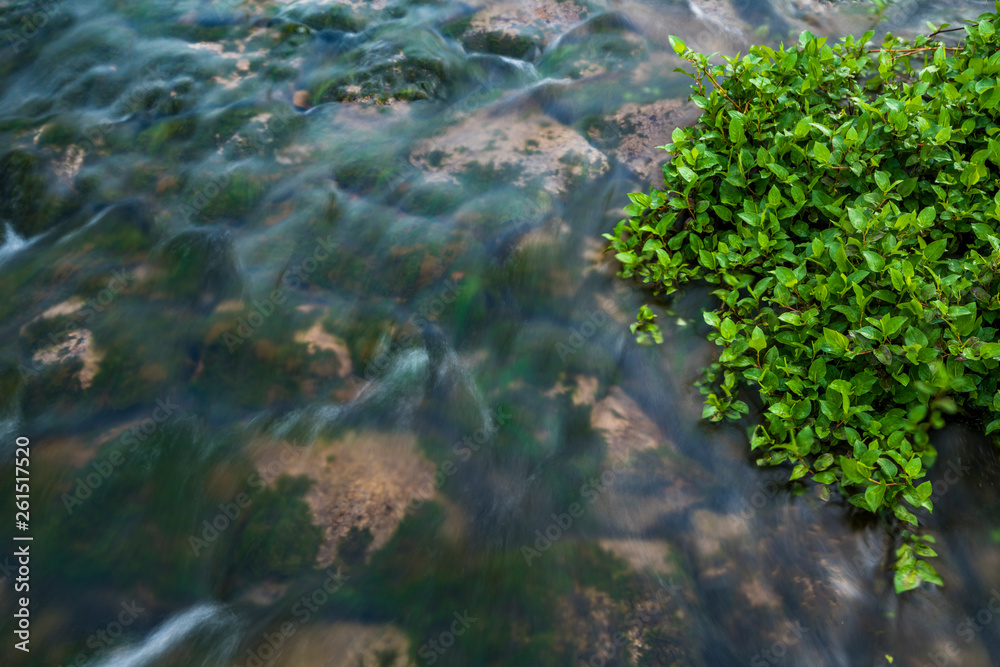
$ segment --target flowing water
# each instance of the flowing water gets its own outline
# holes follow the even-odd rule
[[[662,346],[639,347],[628,329],[644,293],[616,278],[600,234],[612,230],[631,191],[644,190],[657,176],[672,129],[697,120],[667,37],[676,34],[696,49],[734,54],[752,43],[791,42],[803,28],[824,35],[861,34],[872,20],[862,5],[790,0],[494,0],[355,0],[351,2],[40,0],[0,3],[0,503],[0,650],[4,665],[178,666],[633,665],[999,665],[1000,657],[1000,505],[995,454],[973,428],[956,423],[937,435],[934,515],[926,518],[946,585],[895,596],[888,567],[895,544],[885,527],[840,501],[786,485],[787,471],[755,467],[742,425],[704,425],[694,381],[712,351],[699,315],[707,299],[695,289],[680,299]],[[903,0],[878,28],[912,36],[930,21],[956,23],[991,6]],[[13,528],[16,437],[30,439],[30,527]],[[17,592],[16,535],[30,535],[29,593]],[[30,654],[15,649],[19,596],[30,594]]]

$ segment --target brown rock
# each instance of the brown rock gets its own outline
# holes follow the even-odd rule
[[[311,107],[310,98],[310,93],[306,90],[298,90],[294,92],[293,100],[293,104],[300,108],[307,109]]]

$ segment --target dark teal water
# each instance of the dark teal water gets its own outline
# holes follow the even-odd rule
[[[786,486],[787,471],[756,468],[741,425],[705,426],[694,381],[712,351],[700,323],[703,294],[684,294],[661,347],[639,347],[628,330],[643,293],[618,279],[599,235],[613,228],[630,193],[655,179],[673,127],[696,120],[666,36],[676,34],[694,48],[734,54],[753,42],[789,41],[802,28],[832,36],[864,32],[871,20],[861,5],[754,1],[705,3],[544,1],[506,2],[69,2],[0,2],[0,649],[5,665],[173,666],[634,665],[839,665],[1000,665],[1000,523],[996,455],[974,431],[957,424],[939,433],[933,516],[926,518],[946,585],[896,596],[891,585],[892,531],[844,504]],[[986,5],[902,2],[879,28],[912,35],[928,21],[957,23]],[[30,520],[23,531],[14,524],[18,437],[29,439]],[[20,596],[30,597],[30,653],[16,649]],[[19,581],[15,537],[31,536],[27,579]]]

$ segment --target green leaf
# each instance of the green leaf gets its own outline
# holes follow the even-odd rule
[[[732,340],[736,335],[738,331],[738,326],[731,319],[727,318],[721,322],[720,333],[725,340]]]
[[[859,468],[857,461],[841,456],[840,459],[840,466],[845,477],[850,481],[859,484],[867,482],[867,477]]]
[[[904,334],[904,340],[906,345],[918,345],[925,348],[928,344],[928,340],[925,334],[917,328],[911,326],[907,328],[906,332]]]
[[[891,186],[891,182],[888,173],[881,171],[876,171],[874,176],[877,185],[882,192],[888,192]]]
[[[907,321],[907,317],[903,316],[897,316],[891,317],[885,316],[882,321],[882,328],[886,337],[892,337]]]
[[[831,466],[834,462],[833,456],[828,452],[817,458],[814,464],[815,469],[821,471],[825,470]]]
[[[837,480],[836,474],[832,471],[826,471],[813,475],[812,479],[817,482],[823,484],[831,484],[836,482]]]
[[[868,487],[865,492],[865,500],[872,512],[878,512],[882,505],[886,487],[882,484],[876,484]]]
[[[743,122],[737,118],[733,118],[730,123],[729,128],[729,138],[732,143],[737,144],[745,143],[744,128]]]
[[[936,214],[934,206],[927,206],[920,211],[917,217],[917,220],[921,228],[929,228],[934,222]]]
[[[814,144],[813,154],[816,159],[826,164],[830,163],[831,154],[828,148],[824,145],[818,142]]]
[[[896,594],[900,594],[907,591],[917,588],[920,584],[921,580],[915,568],[910,567],[897,570],[894,576],[894,586]]]
[[[892,509],[896,517],[905,522],[912,524],[913,526],[917,526],[918,522],[916,516],[911,512],[901,505],[895,504]]]
[[[885,263],[883,258],[879,255],[870,251],[862,251],[862,253],[870,270],[874,272],[880,272],[884,267]]]
[[[822,241],[817,237],[812,240],[811,247],[813,257],[818,258],[822,257],[825,247]]]
[[[839,351],[846,351],[849,345],[849,341],[846,336],[834,330],[828,328],[824,328],[823,332],[825,340],[830,346]]]
[[[923,252],[924,258],[928,261],[935,261],[942,256],[947,246],[947,239],[941,239],[927,245]]]

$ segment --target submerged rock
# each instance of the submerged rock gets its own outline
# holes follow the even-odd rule
[[[391,624],[374,624],[345,621],[325,624],[314,624],[298,629],[277,657],[268,663],[276,667],[313,667],[318,664],[327,667],[411,667],[409,641],[401,629]]]
[[[672,131],[676,128],[694,124],[701,115],[701,110],[691,102],[669,99],[645,105],[627,104],[615,113],[590,123],[586,130],[587,136],[600,148],[608,152],[637,175],[641,182],[655,184],[663,179],[662,168],[670,156],[658,147],[670,143]]]
[[[49,178],[47,171],[43,166],[43,159],[38,152],[24,149],[15,149],[0,157],[0,222],[9,223],[18,234],[25,237],[30,237],[47,230],[58,221],[61,216],[78,208],[79,204],[72,191],[64,185],[60,193],[58,179]]]
[[[479,1],[472,3],[472,14],[449,21],[442,28],[443,33],[460,41],[467,51],[530,59],[555,38],[586,17],[588,13],[586,6],[573,0],[531,0],[488,2]]]
[[[607,157],[588,143],[574,130],[538,112],[510,110],[499,114],[488,108],[477,111],[458,124],[448,128],[440,135],[420,142],[411,154],[411,162],[433,178],[457,184],[468,180],[501,178],[521,187],[533,181],[550,192],[561,194],[606,172],[608,165]]]
[[[370,554],[386,544],[406,514],[411,501],[427,501],[437,494],[433,482],[435,466],[418,451],[416,437],[412,434],[399,434],[361,431],[349,433],[335,441],[320,441],[285,465],[279,467],[278,475],[304,475],[313,482],[304,498],[312,513],[314,524],[323,527],[324,537],[317,556],[317,566],[327,568],[337,559],[342,541],[355,529],[355,534],[368,530],[372,539],[363,552]],[[273,460],[274,444],[259,447],[255,455],[262,479],[269,483],[277,478],[271,468],[263,463]]]

